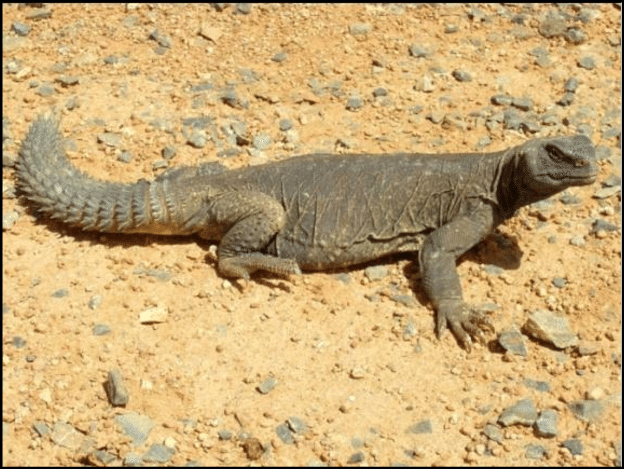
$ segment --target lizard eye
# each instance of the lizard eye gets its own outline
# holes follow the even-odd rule
[[[568,161],[569,159],[560,149],[555,146],[551,145],[547,145],[545,149],[547,152],[550,158],[555,162],[560,163]]]

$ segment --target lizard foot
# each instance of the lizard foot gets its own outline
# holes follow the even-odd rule
[[[256,271],[261,270],[280,275],[300,275],[301,271],[298,265],[294,259],[283,259],[260,253],[248,253],[250,254],[239,255],[235,257],[220,258],[218,264],[218,269],[221,275],[232,278],[236,278],[249,279],[250,274]]]
[[[436,326],[438,339],[442,336],[448,326],[453,333],[462,348],[469,352],[471,351],[472,339],[477,340],[480,344],[485,344],[485,337],[484,332],[494,332],[494,328],[488,316],[483,313],[472,310],[467,311],[469,308],[461,302],[455,302],[445,305],[441,305],[437,312]]]

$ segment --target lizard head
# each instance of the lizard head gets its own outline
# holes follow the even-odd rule
[[[524,196],[529,199],[543,199],[572,186],[579,186],[591,184],[595,181],[598,174],[598,167],[595,156],[595,150],[590,139],[582,134],[572,137],[563,137],[536,139],[517,147],[518,152],[517,169],[522,180],[521,184],[522,190],[530,192]]]

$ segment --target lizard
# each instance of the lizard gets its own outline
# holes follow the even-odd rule
[[[434,311],[438,338],[449,327],[462,347],[470,352],[472,339],[483,341],[483,331],[493,327],[464,303],[456,260],[522,207],[547,198],[569,187],[593,184],[599,172],[592,140],[583,135],[536,138],[503,151],[487,153],[424,154],[413,153],[336,155],[332,154],[311,154],[233,170],[211,163],[169,169],[154,179],[125,183],[98,180],[79,170],[66,157],[58,118],[48,113],[34,120],[21,146],[17,163],[18,189],[42,214],[83,230],[114,233],[144,233],[162,235],[195,235],[217,243],[217,272],[224,277],[247,279],[258,270],[286,276],[307,271],[335,270],[359,265],[396,253],[417,253],[422,285]]]

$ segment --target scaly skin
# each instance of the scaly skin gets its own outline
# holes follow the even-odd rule
[[[598,173],[592,142],[584,136],[535,139],[505,151],[480,154],[305,155],[274,163],[229,171],[209,163],[196,168],[171,169],[154,180],[125,184],[95,180],[70,164],[64,153],[56,119],[42,116],[34,122],[23,143],[18,164],[19,189],[43,214],[88,231],[182,235],[195,234],[218,243],[218,270],[224,277],[247,278],[258,269],[280,274],[296,274],[303,270],[331,270],[367,262],[393,253],[418,251],[424,288],[436,311],[438,336],[449,326],[462,346],[470,350],[471,337],[482,338],[480,319],[470,314],[463,300],[456,264],[456,259],[487,236],[496,226],[513,215],[518,208],[553,195],[569,187],[593,183]]]

